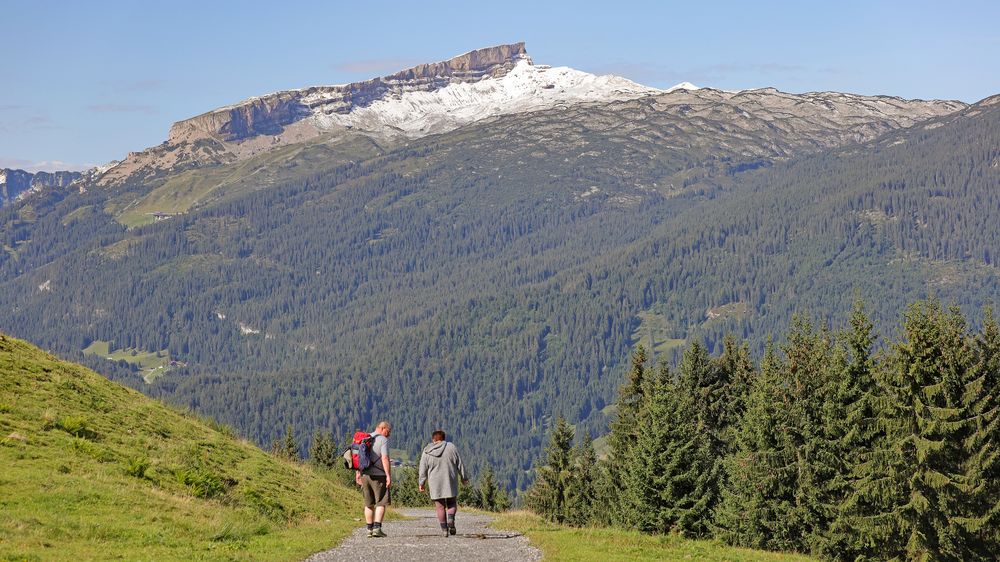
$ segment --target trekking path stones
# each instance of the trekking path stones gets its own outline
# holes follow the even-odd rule
[[[434,509],[404,509],[396,510],[412,520],[386,522],[384,528],[388,536],[384,538],[367,538],[367,531],[363,525],[358,529],[337,548],[312,555],[305,562],[331,562],[369,560],[377,560],[381,562],[394,562],[430,560],[470,560],[504,562],[541,561],[541,552],[530,545],[526,537],[515,532],[495,529],[489,526],[493,519],[489,516],[460,511],[456,519],[457,535],[446,538],[442,536]]]

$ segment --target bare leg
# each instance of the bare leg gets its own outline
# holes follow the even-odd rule
[[[435,499],[434,502],[436,513],[438,520],[441,525],[446,525],[446,499]]]
[[[366,506],[364,510],[365,514],[365,519],[367,524],[370,525],[374,522],[373,520],[374,512],[372,508]]]
[[[374,519],[374,523],[381,523],[384,517],[385,511],[385,506],[375,506]],[[367,507],[366,510],[367,513]]]

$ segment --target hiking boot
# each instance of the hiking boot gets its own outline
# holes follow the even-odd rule
[[[456,535],[456,529],[454,525],[450,525],[452,526],[449,526],[448,531],[450,535]]]
[[[441,529],[442,534],[444,538],[448,538],[450,534],[449,531],[450,530],[446,527]]]
[[[381,527],[378,527],[373,530],[369,536],[375,538],[382,538],[387,537],[387,533],[386,535],[382,530]]]
[[[368,531],[367,529],[367,537],[369,538],[373,538],[374,536],[374,531],[373,529],[369,529]]]

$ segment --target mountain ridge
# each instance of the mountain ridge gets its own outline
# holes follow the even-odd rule
[[[83,173],[75,171],[34,172],[34,173],[19,169],[3,168],[0,172],[0,207],[8,204],[46,188],[64,188],[83,177]]]

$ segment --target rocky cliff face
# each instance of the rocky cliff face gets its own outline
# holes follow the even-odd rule
[[[168,137],[169,144],[187,141],[206,135],[216,136],[226,141],[237,141],[259,135],[279,135],[285,126],[319,112],[326,114],[349,114],[354,108],[363,107],[388,96],[397,96],[410,92],[435,90],[454,83],[476,82],[488,76],[499,77],[510,71],[519,60],[528,59],[523,42],[476,50],[442,62],[424,64],[387,76],[345,85],[325,86],[276,93],[251,99],[173,124]]]
[[[36,191],[48,188],[64,188],[83,176],[80,172],[63,171],[30,173],[23,170],[13,169],[0,169],[0,206],[5,205],[32,191]]]

